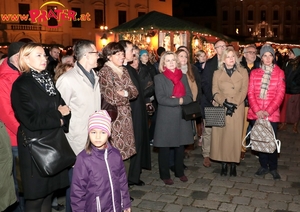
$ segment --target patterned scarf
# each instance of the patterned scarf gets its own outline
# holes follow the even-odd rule
[[[177,98],[183,97],[186,94],[184,85],[181,81],[181,79],[183,75],[181,70],[176,68],[174,72],[173,72],[166,68],[164,68],[164,72],[163,73],[166,77],[172,81],[174,85],[173,90],[172,96],[175,96]]]
[[[54,96],[56,95],[56,91],[54,87],[54,84],[49,75],[47,71],[38,72],[32,69],[31,68],[31,73],[33,77],[45,90],[48,94],[50,96]]]
[[[268,88],[270,81],[271,76],[274,66],[274,65],[269,66],[263,65],[261,65],[261,67],[264,71],[264,73],[261,81],[260,94],[260,98],[262,99],[266,99],[267,95]]]

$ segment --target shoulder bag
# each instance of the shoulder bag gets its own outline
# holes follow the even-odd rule
[[[101,108],[102,110],[106,110],[110,116],[111,118],[111,122],[115,121],[118,115],[118,113],[117,106],[111,104],[107,102],[103,96],[102,94],[101,97]],[[113,75],[112,76],[113,86],[115,86]]]
[[[57,128],[50,133],[45,136],[38,138],[27,138],[23,130],[21,132],[24,140],[23,145],[28,148],[30,154],[33,162],[37,168],[39,172],[42,177],[46,177],[55,175],[67,168],[73,166],[76,160],[76,156],[70,146],[68,141],[62,128]]]
[[[199,117],[201,117],[201,108],[198,102],[196,101],[190,103],[185,105],[181,105],[182,111],[182,118],[186,120],[187,121],[198,118]]]
[[[246,148],[251,147],[251,149],[260,152],[269,153],[273,153],[277,148],[277,152],[280,153],[281,144],[280,140],[276,139],[275,134],[270,122],[266,119],[257,119],[251,131],[251,132],[248,133],[244,139],[246,139],[249,134],[250,134],[250,142],[248,146],[245,146]]]

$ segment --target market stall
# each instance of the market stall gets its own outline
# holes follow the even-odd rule
[[[183,45],[189,47],[192,56],[197,50],[203,50],[207,53],[209,57],[214,54],[213,43],[219,39],[223,39],[230,42],[230,38],[221,34],[193,23],[184,21],[180,19],[155,11],[151,11],[151,12],[111,29],[110,33],[115,35],[115,40],[127,39],[131,41],[141,49],[146,49],[150,52],[155,51],[160,45],[169,51],[175,51],[179,46]]]

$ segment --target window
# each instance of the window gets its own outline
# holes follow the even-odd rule
[[[121,24],[126,22],[126,11],[118,11],[118,22],[120,26]]]
[[[278,10],[274,10],[276,11],[273,11],[273,19],[274,21],[278,21],[279,19],[279,15]]]
[[[235,12],[235,19],[236,21],[240,21],[240,12],[241,11],[237,10]]]
[[[104,21],[103,10],[94,9],[96,10],[94,10],[95,14],[94,22],[95,24],[95,28],[98,28],[99,30],[99,27],[104,25],[105,24]]]
[[[300,21],[300,9],[298,12],[298,19],[296,20]]]
[[[142,16],[146,14],[145,12],[138,12],[138,17]]]
[[[278,28],[273,28],[273,33],[274,37],[278,37]]]
[[[253,12],[254,11],[250,10],[248,12],[248,19],[249,21],[253,21]]]
[[[298,27],[297,30],[297,37],[300,37],[300,27]]]
[[[24,15],[22,14],[27,15],[28,13],[28,18],[29,20],[29,16],[30,4],[20,4],[18,5],[19,7],[19,14]],[[19,23],[22,24],[30,24],[30,21],[28,20],[19,20]]]
[[[290,27],[285,27],[285,34],[284,39],[290,39],[291,33]]]
[[[228,11],[223,11],[223,15],[222,18],[223,16],[223,21],[227,21],[228,19]]]
[[[291,21],[291,12],[292,11],[288,10],[286,12],[286,18],[285,16],[286,20],[287,21]]]
[[[48,15],[50,15],[51,19],[50,17],[48,21],[48,26],[57,26],[58,24],[58,22],[56,18],[53,17],[57,16],[57,13],[55,12],[54,11],[58,8],[54,6],[49,6],[47,7]]]
[[[266,29],[265,28],[261,28],[261,37],[265,37],[266,35]]]
[[[76,28],[80,28],[81,26],[81,21],[76,19],[79,19],[81,15],[81,8],[72,8],[70,9],[76,12],[76,17],[75,15],[76,20],[74,21],[72,19],[72,27]]]
[[[261,21],[266,21],[266,12],[267,11],[263,10],[261,12]]]

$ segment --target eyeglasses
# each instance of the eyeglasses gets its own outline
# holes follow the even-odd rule
[[[214,47],[217,49],[218,48],[226,48],[226,45],[220,45],[222,46],[218,46]]]
[[[257,53],[253,51],[247,51],[249,52],[245,52],[243,53],[248,53],[252,55],[255,55]]]

